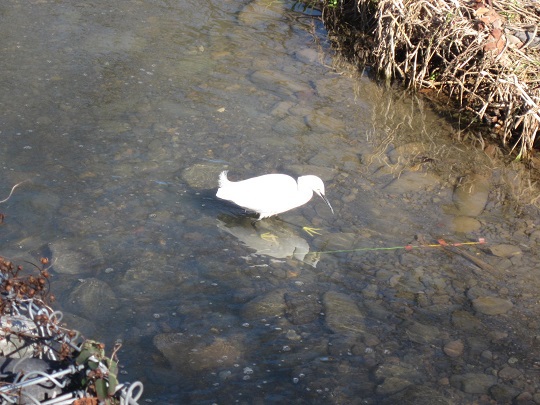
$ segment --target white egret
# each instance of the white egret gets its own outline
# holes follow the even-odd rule
[[[228,180],[226,170],[219,175],[219,188],[216,195],[218,198],[230,201],[247,210],[253,211],[259,214],[259,220],[287,211],[305,204],[312,198],[314,192],[323,199],[334,213],[333,209],[325,195],[325,189],[323,181],[319,177],[312,175],[300,176],[297,181],[293,177],[283,174],[268,174],[236,182]]]

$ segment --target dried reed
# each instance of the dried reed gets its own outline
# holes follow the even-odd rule
[[[486,124],[492,134],[518,154],[517,158],[529,158],[532,154],[540,125],[540,74],[540,36],[537,30],[540,20],[540,3],[533,0],[480,0],[469,2],[457,0],[326,0],[320,4],[323,14],[323,19],[333,43],[348,59],[361,66],[370,66],[386,79],[398,79],[404,81],[409,88],[436,93],[438,97],[449,101],[453,109],[467,116],[469,122]]]

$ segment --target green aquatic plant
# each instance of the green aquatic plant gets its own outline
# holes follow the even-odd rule
[[[119,385],[117,376],[118,370],[118,361],[115,355],[122,345],[117,344],[110,358],[105,355],[105,344],[91,340],[85,340],[81,346],[81,350],[75,361],[79,365],[84,365],[87,371],[81,380],[81,385],[86,388],[86,391],[94,395],[106,405],[114,405],[118,403],[117,399],[114,396]]]

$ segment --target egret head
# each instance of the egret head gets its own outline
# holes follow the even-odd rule
[[[325,195],[325,187],[323,182],[318,176],[312,175],[305,175],[307,176],[302,176],[298,178],[299,189],[302,188],[310,189],[318,195],[324,200],[331,210],[332,214],[335,214],[332,207]]]

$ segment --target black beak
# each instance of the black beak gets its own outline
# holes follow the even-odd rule
[[[334,215],[334,211],[330,203],[324,194],[320,193],[319,194],[319,195],[326,203],[329,207],[333,215]]]

